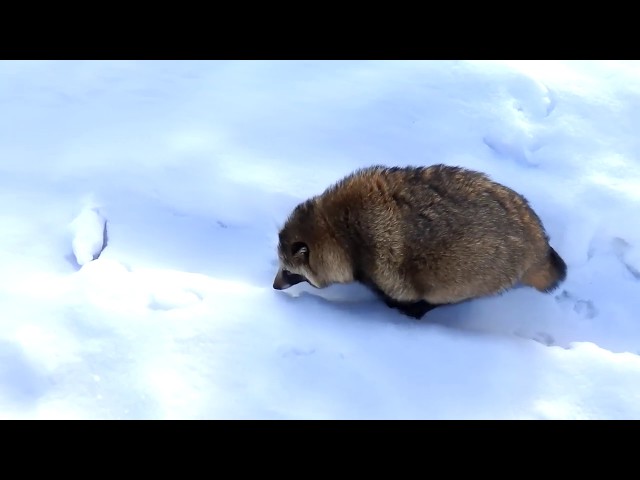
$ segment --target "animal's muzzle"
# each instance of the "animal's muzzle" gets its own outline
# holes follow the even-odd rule
[[[277,290],[283,290],[302,282],[307,281],[305,277],[301,275],[292,273],[284,269],[280,269],[274,280],[273,284],[273,288]]]

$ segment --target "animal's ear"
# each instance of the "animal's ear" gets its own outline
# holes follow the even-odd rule
[[[296,257],[300,257],[307,258],[309,253],[309,250],[307,245],[303,242],[294,242],[291,248],[291,252],[292,256]]]

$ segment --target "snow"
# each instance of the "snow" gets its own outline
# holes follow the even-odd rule
[[[106,247],[107,239],[106,219],[101,214],[99,208],[89,204],[84,206],[76,218],[71,222],[70,229],[73,235],[72,244],[72,249],[78,265],[83,266],[89,262],[98,258],[103,249]]]
[[[384,419],[417,418],[640,419],[640,159],[640,61],[3,61],[0,70],[0,418],[197,419]],[[284,292],[273,291],[278,229],[294,206],[356,168],[376,163],[395,165],[446,163],[480,170],[525,195],[543,220],[553,245],[569,266],[567,280],[551,295],[520,287],[499,296],[436,309],[419,322],[391,310],[358,285],[334,286],[319,292],[301,283]]]

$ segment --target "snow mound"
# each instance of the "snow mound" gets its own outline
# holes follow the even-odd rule
[[[83,208],[70,224],[70,228],[72,235],[72,250],[78,265],[82,266],[98,258],[101,253],[106,246],[107,240],[107,221],[98,208],[94,206],[88,205]]]

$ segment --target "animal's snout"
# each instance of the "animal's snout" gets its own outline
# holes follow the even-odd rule
[[[304,276],[297,274],[292,273],[284,269],[280,269],[274,280],[273,284],[273,288],[277,290],[284,290],[292,286],[307,280]]]

